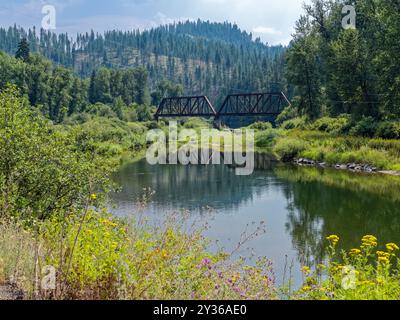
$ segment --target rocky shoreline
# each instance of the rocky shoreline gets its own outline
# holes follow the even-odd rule
[[[346,170],[354,172],[377,173],[396,176],[400,176],[400,172],[396,171],[383,170],[379,170],[377,167],[371,166],[367,164],[359,164],[353,163],[343,164],[329,165],[324,162],[320,162],[304,158],[294,159],[294,164],[302,166],[312,166],[324,168],[334,168],[338,170]]]

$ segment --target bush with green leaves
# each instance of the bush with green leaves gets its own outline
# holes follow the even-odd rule
[[[302,129],[306,127],[307,123],[307,119],[304,117],[297,117],[283,122],[283,123],[280,124],[280,128],[282,128],[286,130],[297,129],[297,128]]]
[[[126,122],[117,118],[110,118],[112,119],[97,117],[93,117],[91,120],[75,127],[80,130],[81,134],[90,137],[98,147],[98,151],[104,156],[112,154],[116,156],[126,152],[138,151],[144,148],[146,142],[145,137],[147,130],[145,124],[133,122]]]
[[[280,135],[280,131],[272,129],[268,129],[263,131],[259,131],[255,133],[255,143],[256,147],[261,148],[268,148],[273,146],[276,140]]]
[[[290,106],[288,107],[287,107],[280,113],[276,119],[276,123],[280,125],[281,124],[286,121],[293,119],[299,116],[298,111],[295,107],[291,106]]]
[[[299,156],[302,152],[306,150],[308,146],[308,143],[303,140],[290,138],[280,138],[274,147],[274,152],[278,155],[281,160],[286,162],[290,161]]]
[[[377,129],[377,121],[372,117],[363,117],[362,120],[358,121],[350,130],[351,135],[367,137],[374,137],[376,133]]]
[[[336,118],[324,117],[317,120],[312,124],[310,125],[310,129],[312,130],[316,130],[333,134],[343,134],[347,133],[351,126],[351,120],[350,116],[346,115],[343,115]]]
[[[399,139],[400,137],[400,122],[398,121],[386,121],[380,123],[377,128],[376,135],[378,137],[386,139]]]
[[[183,127],[187,129],[197,129],[210,128],[210,123],[205,120],[201,118],[190,118],[183,121]]]
[[[81,135],[78,129],[60,131],[40,115],[32,112],[26,100],[20,97],[15,87],[9,86],[0,93],[0,216],[12,215],[17,216],[24,220],[45,219],[56,213],[74,208],[83,208],[87,195],[96,190],[106,190],[109,184],[108,177],[111,171],[110,163],[97,155],[93,140],[86,136]]]
[[[249,127],[250,129],[263,131],[265,130],[269,130],[273,128],[271,123],[269,122],[258,122],[251,124]]]

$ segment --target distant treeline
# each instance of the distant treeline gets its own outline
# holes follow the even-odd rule
[[[271,83],[278,83],[283,87],[287,86],[283,76],[284,61],[283,56],[287,48],[280,46],[268,46],[257,39],[253,40],[253,35],[242,31],[234,24],[205,22],[200,20],[195,22],[190,21],[163,26],[144,31],[135,30],[122,32],[114,30],[101,34],[92,32],[78,35],[72,39],[68,34],[56,34],[42,30],[38,31],[34,29],[25,30],[16,26],[0,30],[0,50],[14,55],[22,38],[27,38],[31,51],[39,53],[55,63],[73,69],[81,78],[89,77],[100,67],[112,68],[143,67],[148,73],[150,86],[154,88],[161,79],[167,79],[184,87],[187,94],[206,94],[215,99],[221,98],[229,92],[255,91],[268,89]]]
[[[101,68],[93,72],[91,77],[83,80],[69,69],[59,66],[54,66],[51,62],[36,54],[30,54],[22,49],[17,52],[22,55],[19,59],[7,54],[0,52],[0,90],[4,89],[9,83],[16,85],[22,94],[28,98],[31,105],[39,109],[42,113],[55,122],[62,122],[65,118],[75,113],[96,112],[104,116],[108,114],[114,116],[130,121],[151,119],[150,107],[151,99],[156,102],[165,95],[172,95],[181,94],[182,88],[167,81],[162,81],[151,93],[149,92],[147,71],[143,68],[111,69]],[[23,49],[23,41],[19,46]]]

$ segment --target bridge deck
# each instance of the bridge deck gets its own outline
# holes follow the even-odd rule
[[[218,119],[224,116],[240,116],[244,117],[255,116],[278,116],[286,106],[290,105],[290,101],[286,97],[283,92],[270,92],[266,93],[231,94],[227,96],[220,108],[216,111],[209,100],[206,96],[198,96],[178,97],[164,98],[160,104],[155,115],[156,121],[161,117],[208,117]]]

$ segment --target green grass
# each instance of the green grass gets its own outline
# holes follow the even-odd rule
[[[283,161],[289,161],[299,157],[305,158],[326,163],[330,165],[352,163],[365,164],[376,167],[383,170],[399,170],[400,166],[400,140],[395,140],[375,139],[342,135],[336,135],[325,132],[300,129],[283,130],[281,129],[268,129],[268,130],[256,132],[256,147],[261,151],[268,147]]]

